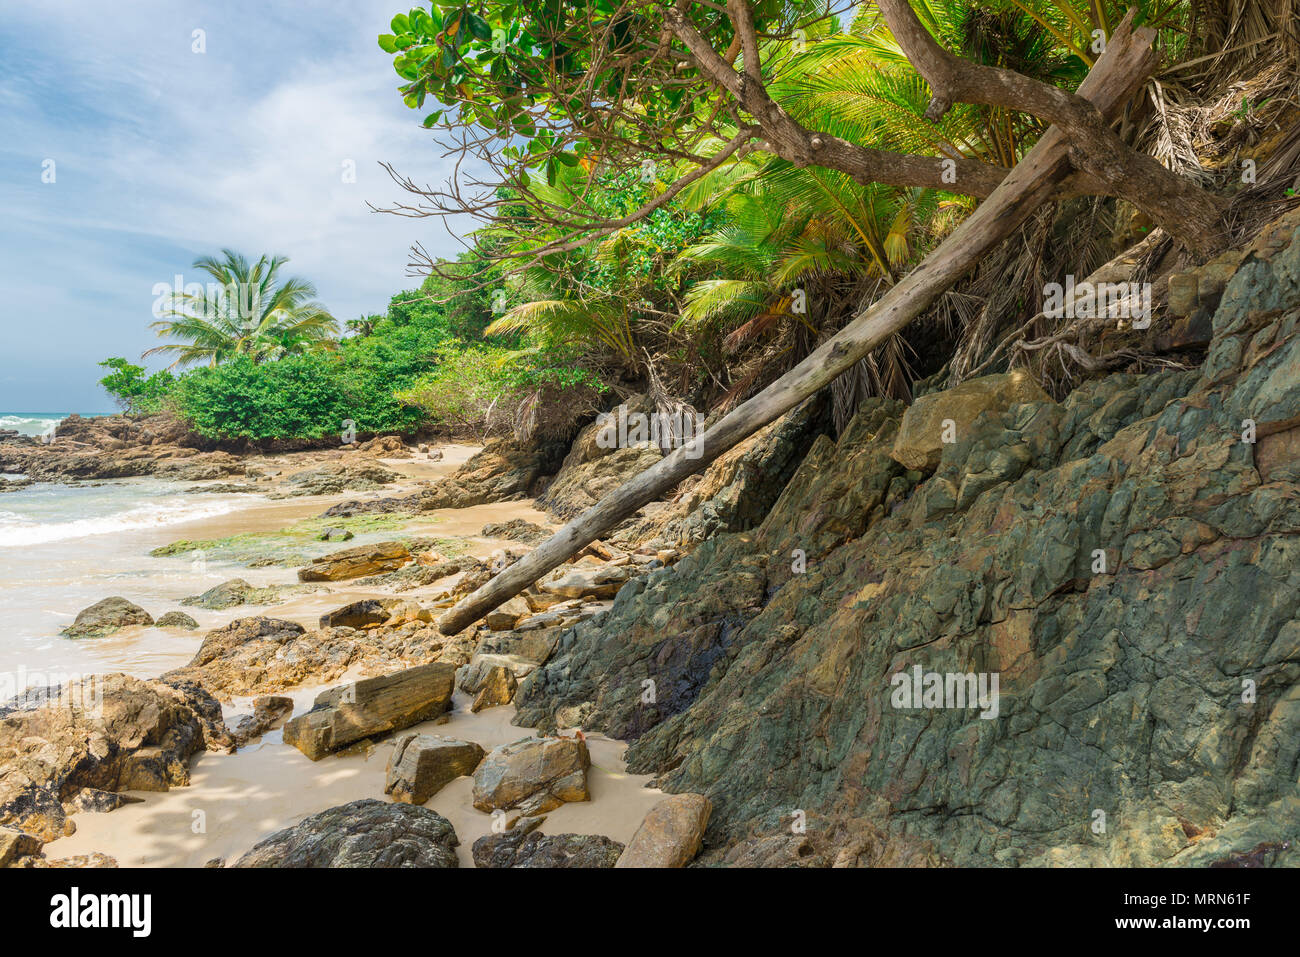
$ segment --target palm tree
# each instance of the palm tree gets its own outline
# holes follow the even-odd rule
[[[257,362],[306,351],[329,342],[338,332],[337,321],[316,298],[315,285],[298,277],[279,279],[279,271],[288,261],[287,257],[263,255],[252,265],[246,257],[226,248],[219,257],[201,257],[192,264],[214,278],[202,291],[173,294],[164,318],[151,324],[160,337],[181,340],[147,350],[144,354],[164,353],[176,355],[173,367],[202,362],[214,366],[237,356],[248,356]]]

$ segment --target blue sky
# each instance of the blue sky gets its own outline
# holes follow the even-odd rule
[[[434,253],[454,254],[460,247],[438,220],[410,220],[369,211],[366,202],[387,206],[402,195],[377,162],[384,159],[420,183],[442,184],[451,166],[395,91],[399,80],[374,39],[404,7],[401,0],[317,0],[282,4],[241,0],[123,0],[119,3],[42,0],[37,4],[8,3],[0,23],[0,394],[0,412],[109,411],[113,406],[97,384],[99,360],[121,354],[133,360],[159,341],[149,329],[154,285],[181,274],[189,281],[205,281],[189,267],[194,257],[229,246],[254,257],[264,252],[290,256],[287,272],[314,281],[322,299],[341,320],[382,310],[393,293],[419,283],[405,274],[409,245],[418,240]],[[203,30],[206,52],[194,53],[194,30]],[[343,182],[346,161],[355,162],[356,183]],[[54,183],[41,182],[52,159]]]

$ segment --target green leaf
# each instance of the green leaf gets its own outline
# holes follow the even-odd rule
[[[426,128],[430,128],[440,120],[443,114],[443,110],[438,110],[430,113],[423,119],[423,126]]]
[[[385,52],[391,54],[397,52],[396,36],[389,34],[383,34],[378,37],[378,46]]]
[[[484,41],[489,41],[492,37],[492,31],[490,26],[486,20],[470,11],[466,11],[466,15],[470,32],[478,39]]]
[[[410,23],[408,17],[403,14],[398,14],[393,19],[390,25],[395,34],[400,34],[410,32]]]

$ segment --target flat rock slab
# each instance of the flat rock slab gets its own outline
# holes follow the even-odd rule
[[[615,865],[619,868],[682,868],[698,853],[712,809],[709,799],[699,794],[684,793],[669,796],[652,807]]]
[[[314,760],[362,739],[402,729],[442,713],[450,706],[456,667],[449,663],[437,662],[329,689],[317,696],[311,710],[284,725],[283,739]]]
[[[347,549],[314,559],[310,565],[299,570],[298,577],[301,582],[337,581],[398,570],[413,560],[412,556],[406,546],[398,542],[386,542]]]
[[[398,802],[421,805],[454,779],[473,773],[486,753],[479,744],[439,736],[410,733],[399,738],[387,767],[385,792]]]
[[[585,742],[577,738],[546,738],[530,737],[495,749],[487,755],[474,774],[473,805],[481,811],[518,808],[526,814],[542,814],[565,803],[591,800],[586,781],[590,758]]]
[[[454,849],[459,843],[452,825],[437,812],[406,804],[393,804],[372,799],[364,799],[324,811],[276,833],[257,844],[235,863],[234,867],[279,868],[456,868],[458,863]]]
[[[605,836],[578,834],[545,835],[535,830],[517,827],[502,834],[490,834],[475,840],[472,851],[475,868],[613,868],[625,846]]]

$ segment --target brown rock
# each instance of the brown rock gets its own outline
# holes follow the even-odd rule
[[[1003,411],[1015,404],[1031,402],[1051,402],[1050,398],[1026,372],[1019,370],[1013,372],[986,376],[970,380],[948,390],[920,397],[909,407],[903,417],[891,454],[894,459],[909,469],[932,470],[938,466],[944,446],[945,422],[950,420],[957,442],[978,415],[986,411]]]
[[[330,689],[318,695],[311,710],[287,723],[283,732],[283,741],[296,747],[314,761],[331,752],[366,738],[405,728],[446,711],[450,705],[455,669],[452,664],[437,662]]]
[[[475,713],[490,707],[508,704],[512,700],[517,688],[517,682],[513,673],[509,668],[499,665],[492,668],[487,674],[471,707],[471,711]]]
[[[343,580],[397,570],[412,561],[412,557],[406,546],[398,542],[386,542],[347,549],[314,559],[310,565],[298,571],[299,581],[307,582]]]
[[[34,835],[6,827],[0,827],[0,868],[9,867],[16,863],[19,858],[38,855],[44,843],[41,839]]]
[[[682,868],[698,853],[713,806],[708,798],[699,794],[684,793],[669,796],[654,806],[647,815],[615,865],[619,868]]]
[[[488,754],[474,774],[473,805],[486,813],[496,809],[520,808],[525,814],[533,815],[547,812],[566,802],[586,801],[590,799],[587,783],[587,771],[591,760],[584,740],[577,738],[542,738],[532,737],[499,747]]]
[[[399,737],[387,767],[385,793],[391,795],[394,801],[422,805],[454,778],[473,773],[486,754],[479,744],[432,735],[410,733]]]

